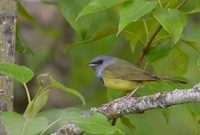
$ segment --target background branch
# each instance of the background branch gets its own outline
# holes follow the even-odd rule
[[[104,114],[108,119],[108,120],[112,119],[117,118],[123,115],[133,113],[140,113],[145,111],[148,110],[156,108],[166,108],[169,106],[175,105],[192,102],[200,102],[200,83],[191,88],[192,89],[175,89],[174,91],[166,92],[161,92],[146,96],[138,97],[133,97],[125,96],[105,104],[100,107],[95,108],[91,108],[92,113],[93,112],[98,112]],[[79,135],[83,133],[83,131],[79,128],[76,126],[72,126],[76,129],[71,130],[71,126],[66,125],[65,128],[70,126],[70,131],[80,131],[79,134],[72,134],[75,135]],[[53,135],[62,135],[58,133],[61,129],[56,133],[52,134]],[[70,133],[66,133],[70,135],[73,133],[71,132]],[[69,131],[67,130],[65,129],[65,131]]]

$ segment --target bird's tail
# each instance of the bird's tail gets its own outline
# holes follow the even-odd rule
[[[187,81],[182,79],[168,78],[160,78],[161,80],[166,81],[170,81],[176,83],[188,84],[187,83]]]

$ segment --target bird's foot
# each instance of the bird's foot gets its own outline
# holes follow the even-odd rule
[[[133,97],[135,93],[139,88],[141,86],[139,86],[135,88],[132,92],[127,94],[127,96],[128,98]]]

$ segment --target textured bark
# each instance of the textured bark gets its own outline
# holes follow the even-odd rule
[[[3,63],[14,63],[15,48],[15,44],[16,22],[16,12],[17,14],[16,8],[17,10],[16,4],[16,0],[0,0],[0,62]],[[13,80],[7,76],[0,74],[0,113],[6,111],[12,111],[13,107],[13,89],[14,83],[13,85]],[[4,130],[0,124],[0,134],[5,134]]]

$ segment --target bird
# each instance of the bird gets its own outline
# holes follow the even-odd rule
[[[111,88],[115,90],[125,91],[129,91],[133,90],[134,91],[130,94],[133,95],[138,88],[142,85],[147,82],[158,81],[171,81],[177,83],[186,83],[185,81],[173,79],[171,78],[163,78],[153,74],[127,61],[116,57],[104,55],[101,55],[94,58],[89,62],[88,66],[92,68],[93,69],[95,73],[97,78],[99,78],[104,85],[109,88]]]

